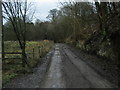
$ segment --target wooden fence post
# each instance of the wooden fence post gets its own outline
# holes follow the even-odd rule
[[[34,47],[33,49],[33,61],[34,59]]]
[[[40,56],[41,52],[40,47],[38,47],[39,53],[39,58],[41,58],[41,54]]]

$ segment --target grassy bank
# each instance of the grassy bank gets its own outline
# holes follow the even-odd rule
[[[51,49],[54,44],[52,41],[45,40],[43,41],[27,41],[26,45],[26,49],[27,59],[28,62],[32,68],[36,66],[38,62],[40,62],[42,57],[48,53],[50,49]],[[12,79],[16,77],[17,76],[22,75],[27,73],[31,73],[31,70],[27,67],[23,68],[22,65],[22,60],[20,59],[5,59],[3,62],[2,67],[3,65],[3,85],[10,81]],[[7,41],[3,44],[5,44],[5,52],[21,52],[21,50],[17,41]],[[5,58],[21,58],[21,55],[19,54],[7,54],[6,53]]]

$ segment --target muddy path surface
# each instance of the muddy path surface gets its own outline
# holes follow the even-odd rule
[[[40,88],[41,86],[40,85],[44,80],[44,76],[45,78],[46,72],[47,72],[49,67],[50,67],[51,57],[53,56],[54,50],[51,51],[43,58],[42,63],[41,65],[41,61],[37,66],[37,67],[34,68],[33,73],[24,75],[23,76],[19,76],[15,78],[11,81],[2,87],[5,88]]]
[[[107,78],[102,77],[97,71],[90,66],[83,60],[76,55],[75,54],[75,53],[71,51],[70,47],[69,47],[66,45],[62,44],[60,45],[61,49],[63,64],[63,69],[66,83],[66,87],[69,88],[112,88],[117,87],[111,83],[110,82],[105,79]]]
[[[52,58],[51,64],[47,74],[42,85],[41,84],[42,88],[65,88],[65,84],[64,77],[62,72],[63,66],[62,60],[60,52],[60,48],[59,44],[56,44],[54,54]]]
[[[67,45],[63,44],[56,44],[54,48],[55,49],[50,52],[49,52],[45,58],[44,62],[42,65],[38,65],[35,70],[32,74],[21,77],[18,78],[11,81],[11,82],[4,86],[6,88],[26,88],[115,88],[117,87],[108,81],[103,77],[96,71],[87,64],[86,63],[86,62],[80,59],[75,53],[71,51]]]

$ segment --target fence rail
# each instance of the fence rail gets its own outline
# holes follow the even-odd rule
[[[9,59],[13,59],[11,60],[16,59],[23,59],[21,58],[15,58],[17,57],[13,58],[14,57],[10,58],[5,58],[5,55],[8,54],[22,54],[22,52],[4,52],[4,54],[3,52],[4,56],[3,60]]]
[[[3,58],[6,59],[12,59],[10,60],[19,59],[23,59],[21,58]]]
[[[33,54],[32,55],[32,59],[35,59],[36,55],[36,53],[35,53],[37,49],[38,57],[39,58],[41,58],[41,48],[39,47],[35,48],[30,49],[33,51],[30,53],[31,52],[25,54]],[[4,60],[8,59],[6,60],[11,59],[22,59],[22,57],[14,57],[16,58],[13,57],[9,58],[11,57],[6,57],[5,59],[5,56],[8,54],[17,54],[15,55],[20,54],[22,55],[22,52],[5,52],[1,54],[5,54],[4,55],[4,58],[1,58]]]
[[[2,54],[22,54],[22,52],[5,52]]]

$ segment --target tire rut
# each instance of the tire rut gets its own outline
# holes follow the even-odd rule
[[[86,63],[79,59],[79,57],[76,56],[74,53],[67,49],[67,47],[65,45],[61,45],[62,50],[61,51],[63,53],[63,59],[64,59],[64,57],[66,57],[66,60],[64,62],[66,62],[72,65],[67,66],[67,64],[64,65],[65,68],[67,68],[68,70],[71,70],[69,68],[74,66],[74,68],[76,68],[79,71],[79,76],[81,76],[81,77],[78,77],[81,78],[79,82],[79,86],[78,83],[76,83],[77,87],[80,87],[81,88],[82,85],[82,88],[115,88],[114,85],[113,85],[109,82],[107,80],[100,76],[96,71],[94,71],[94,69],[93,69],[87,65]],[[69,71],[69,72],[67,72],[67,70],[64,71],[67,72],[67,73],[65,73],[66,78],[68,78],[70,75],[69,75],[70,73],[69,72],[73,73],[73,72],[75,73],[74,71],[73,72]],[[78,81],[78,78],[73,78],[76,79],[74,81],[76,80],[76,82]],[[71,80],[73,77],[77,75],[74,74],[74,76],[72,77],[71,75]],[[83,85],[83,82],[86,82],[86,83],[84,83],[84,85]],[[86,87],[85,85],[88,85],[88,87]],[[72,87],[76,87],[74,85]],[[69,80],[68,83],[71,81]],[[68,75],[67,73],[69,73]],[[76,73],[76,74],[78,74],[78,73]],[[73,84],[73,82],[71,82]],[[69,88],[69,85],[68,85]],[[71,69],[73,69],[71,68]],[[75,69],[74,69],[75,70]],[[77,72],[77,71],[76,71]],[[67,75],[66,75],[67,74]],[[82,78],[81,77],[82,77]],[[75,83],[75,82],[74,82]],[[81,83],[82,82],[82,83]]]

